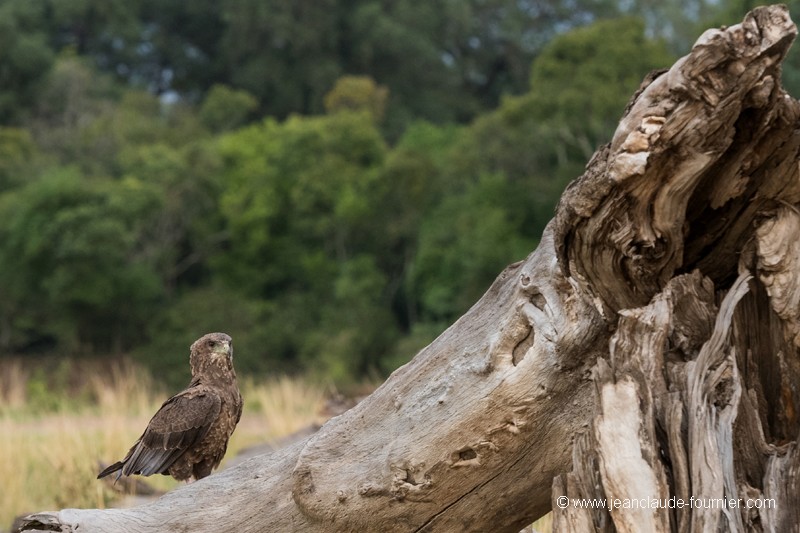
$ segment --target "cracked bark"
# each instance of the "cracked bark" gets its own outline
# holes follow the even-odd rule
[[[740,25],[704,33],[690,53],[666,72],[650,76],[628,106],[611,143],[596,152],[582,177],[569,186],[537,249],[523,261],[509,266],[467,313],[359,405],[331,421],[307,440],[173,491],[151,504],[128,510],[67,510],[30,516],[25,530],[109,532],[204,531],[516,531],[551,509],[559,497],[620,497],[765,495],[781,503],[776,509],[725,513],[708,510],[631,512],[554,507],[557,530],[635,531],[640,523],[655,531],[758,528],[781,532],[798,528],[800,376],[800,276],[798,151],[800,106],[780,88],[780,65],[797,32],[783,6],[756,9]]]
[[[572,472],[559,475],[553,483],[554,523],[556,531],[737,531],[800,531],[799,486],[800,386],[800,245],[798,103],[780,88],[780,63],[797,32],[784,8],[778,6],[754,10],[739,26],[704,33],[689,56],[647,85],[629,111],[592,173],[575,183],[562,198],[556,242],[564,269],[603,303],[604,315],[616,321],[609,352],[595,367],[596,409],[589,428],[576,439]],[[586,510],[571,506],[581,499],[597,499],[623,508]]]

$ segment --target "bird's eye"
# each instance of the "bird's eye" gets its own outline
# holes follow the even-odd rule
[[[208,343],[209,346],[212,347],[216,345],[217,344],[216,341],[212,340],[209,340]]]

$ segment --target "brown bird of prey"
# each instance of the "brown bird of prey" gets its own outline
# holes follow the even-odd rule
[[[148,476],[158,473],[188,482],[206,477],[218,466],[225,454],[228,442],[241,416],[243,403],[232,362],[233,353],[231,337],[223,333],[210,333],[195,341],[190,348],[190,362],[192,377],[189,387],[167,400],[152,418],[144,432],[124,458],[100,472],[98,479],[118,471],[117,477],[134,474]]]

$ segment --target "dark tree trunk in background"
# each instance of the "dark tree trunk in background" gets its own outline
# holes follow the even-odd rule
[[[597,151],[583,176],[568,188],[537,249],[526,260],[508,267],[474,307],[359,405],[331,421],[307,440],[173,491],[151,504],[128,510],[66,510],[29,516],[27,530],[106,532],[210,531],[516,531],[553,508],[557,531],[797,531],[800,526],[800,357],[800,173],[798,167],[800,105],[780,88],[780,65],[797,32],[783,6],[755,9],[741,25],[705,33],[691,52],[664,74],[652,76],[627,108],[611,144]],[[763,499],[775,500],[771,509],[708,508],[658,509],[642,500]],[[581,509],[576,498],[639,499],[640,509]]]

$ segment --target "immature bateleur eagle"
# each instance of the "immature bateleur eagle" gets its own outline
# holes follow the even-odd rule
[[[225,454],[228,442],[241,416],[243,403],[232,362],[232,338],[225,333],[209,333],[193,343],[190,350],[190,362],[192,378],[188,388],[167,400],[150,421],[146,429],[124,458],[100,472],[98,479],[118,471],[118,476],[136,474],[146,476],[158,473],[187,481],[206,477],[218,466]]]

